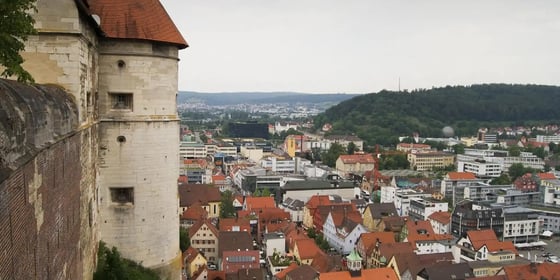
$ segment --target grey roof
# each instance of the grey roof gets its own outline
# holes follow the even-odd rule
[[[349,181],[341,181],[333,182],[332,184],[338,184],[338,186],[332,185],[330,180],[312,180],[310,179],[302,181],[289,181],[282,187],[280,187],[284,190],[302,190],[323,189],[346,188],[354,188],[353,182]]]
[[[236,232],[230,231],[220,231],[219,235],[218,244],[219,247],[218,252],[221,258],[223,251],[253,250],[252,239],[251,235],[247,232],[243,231]]]
[[[461,263],[453,264],[445,263],[441,263],[425,268],[417,275],[421,275],[424,279],[437,280],[460,280],[475,277],[473,273],[471,268],[468,263]]]
[[[374,219],[379,219],[383,217],[390,216],[398,216],[398,214],[395,206],[394,203],[390,202],[391,203],[379,203],[369,204],[366,209],[370,211],[371,215]]]

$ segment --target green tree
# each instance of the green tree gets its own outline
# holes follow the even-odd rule
[[[511,179],[512,182],[516,180],[517,178],[522,176],[527,173],[531,173],[535,171],[533,168],[527,167],[527,168],[522,165],[524,164],[519,163],[515,163],[511,165],[508,170],[508,174]]]
[[[323,163],[331,167],[335,167],[336,163],[337,160],[339,156],[344,154],[345,150],[343,146],[338,143],[333,143],[327,152],[323,153],[321,157],[323,161]]]
[[[358,150],[358,149],[354,142],[350,142],[347,146],[347,154],[352,155]]]
[[[25,42],[29,35],[37,34],[34,25],[34,19],[29,12],[37,11],[35,5],[36,0],[4,0],[0,2],[0,64],[6,68],[0,75],[2,77],[16,76],[19,82],[34,82],[32,76],[22,67],[23,59],[19,53],[25,49]]]
[[[312,227],[311,227],[307,229],[307,236],[312,239],[315,239],[317,235],[317,234],[314,228]]]
[[[499,177],[492,179],[490,182],[491,185],[508,185],[512,183],[511,179],[510,178],[507,173],[502,173]]]
[[[457,144],[452,147],[455,154],[464,154],[465,152],[465,145],[463,144]]]
[[[234,217],[235,215],[235,209],[233,205],[233,194],[231,191],[227,190],[223,192],[222,192],[221,196],[220,211],[220,217],[223,218],[227,218]]]
[[[189,248],[190,244],[190,240],[189,235],[187,230],[182,227],[181,226],[179,232],[180,248],[182,252],[183,252]]]
[[[262,188],[261,195],[263,197],[267,197],[271,196],[271,193],[269,189],[268,188],[264,188],[263,190]]]
[[[516,146],[512,146],[508,148],[509,155],[512,156],[520,156],[521,152],[521,151],[520,147]]]
[[[106,246],[104,242],[100,242],[98,250],[98,261],[97,268],[93,275],[93,280],[155,280],[159,279],[158,275],[153,271],[142,266],[137,263],[127,259],[122,258],[117,248],[113,247],[110,249]]]

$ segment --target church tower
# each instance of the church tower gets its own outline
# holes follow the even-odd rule
[[[176,103],[178,72],[178,51],[188,46],[158,0],[89,0],[90,11],[97,16],[104,34],[99,40],[99,93],[99,208],[100,238],[110,246],[116,246],[123,256],[158,271],[163,278],[179,279],[180,275],[179,224],[177,179],[179,174],[179,122]]]
[[[362,259],[355,249],[346,257],[347,264],[347,268],[352,278],[353,277],[359,277],[361,276],[362,264]]]

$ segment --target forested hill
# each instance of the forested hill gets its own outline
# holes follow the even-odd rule
[[[527,85],[485,84],[483,85],[445,87],[426,90],[416,90],[412,92],[394,92],[384,91],[358,96],[340,103],[330,108],[315,118],[315,125],[318,129],[325,123],[333,124],[333,134],[355,133],[369,144],[395,144],[397,136],[410,135],[414,132],[419,132],[421,137],[441,137],[444,125],[454,127],[455,135],[464,136],[474,135],[479,127],[494,127],[500,125],[520,125],[536,123],[558,123],[560,119],[560,87],[552,86]]]

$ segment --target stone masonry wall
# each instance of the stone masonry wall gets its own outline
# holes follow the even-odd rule
[[[58,87],[34,86],[23,85],[12,81],[0,80],[0,148],[2,159],[0,165],[0,279],[91,279],[96,259],[97,238],[95,205],[86,190],[95,189],[96,173],[97,125],[79,127],[76,107],[70,96]]]

